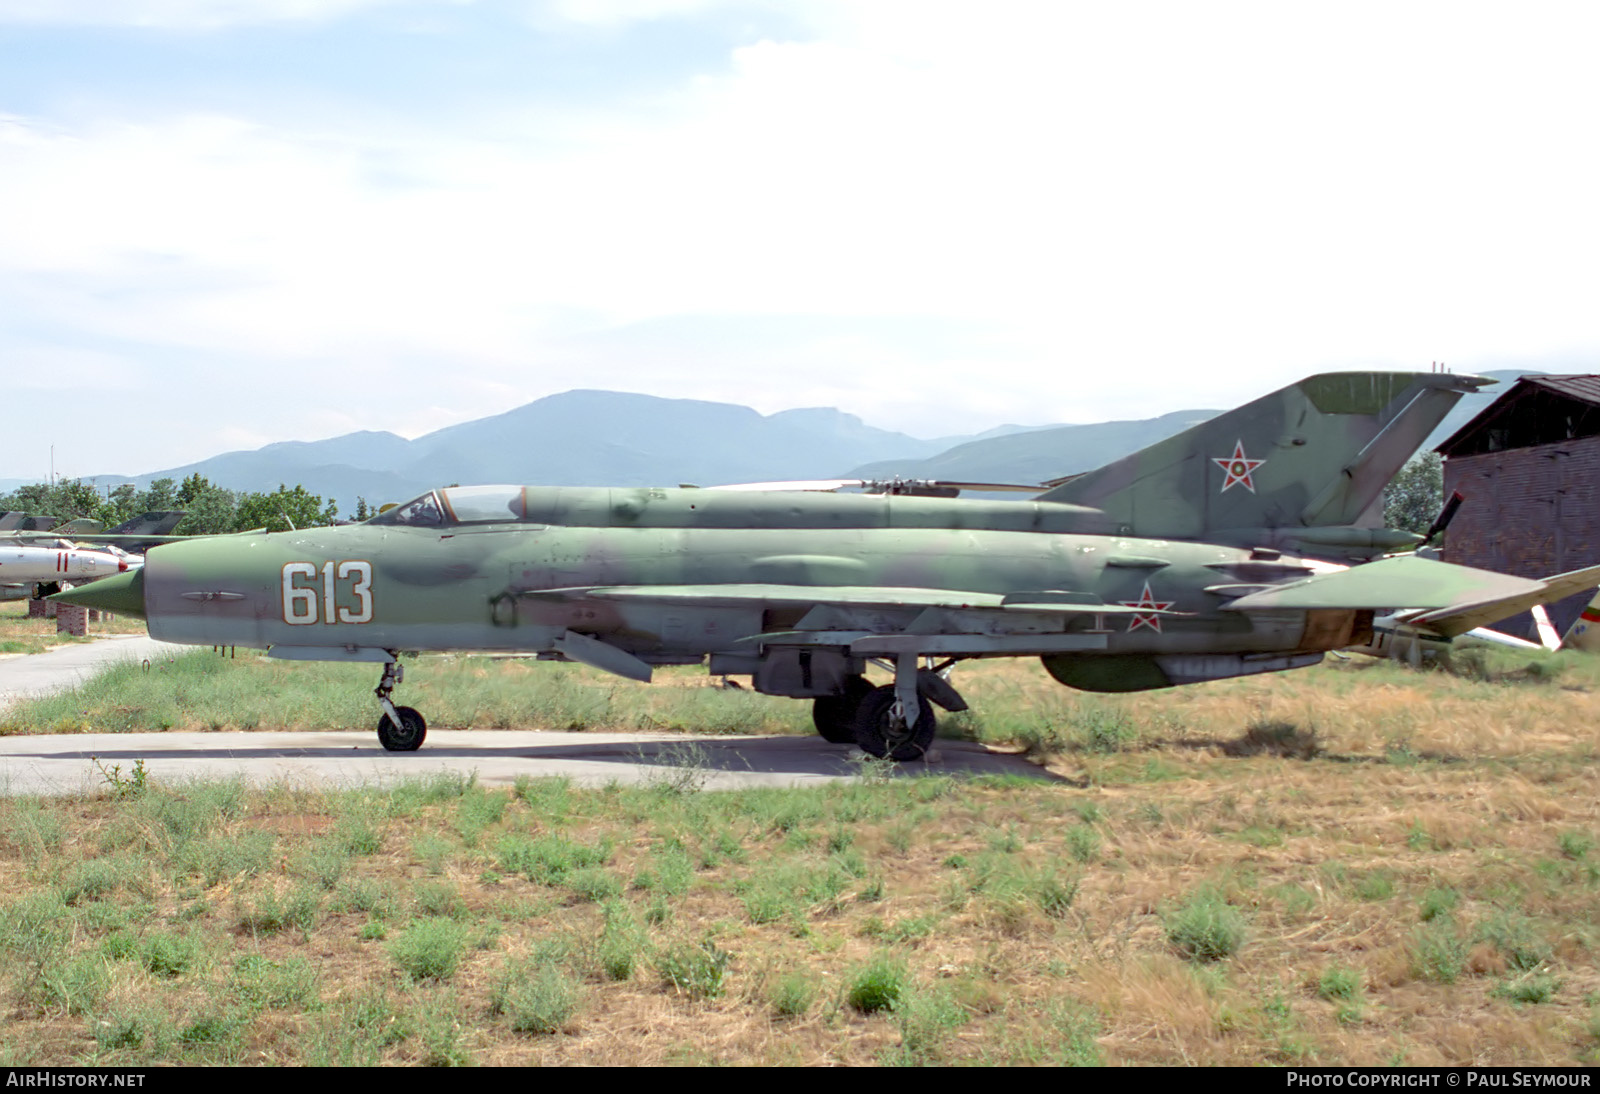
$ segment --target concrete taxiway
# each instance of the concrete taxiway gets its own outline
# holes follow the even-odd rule
[[[430,730],[424,748],[414,753],[385,753],[372,732],[183,732],[0,737],[0,795],[71,795],[104,790],[113,767],[126,779],[140,760],[148,777],[162,783],[241,777],[256,786],[277,783],[311,787],[382,785],[445,772],[475,776],[481,785],[507,786],[519,777],[563,776],[585,786],[659,784],[702,790],[757,786],[806,786],[863,776],[860,750],[800,736],[720,736],[505,730]],[[1044,779],[1054,778],[1018,756],[994,753],[972,742],[941,742],[928,761],[873,768],[902,778],[923,775],[1015,774]]]
[[[154,661],[170,658],[193,648],[161,642],[142,635],[119,635],[100,638],[90,643],[69,645],[39,654],[0,658],[0,710],[18,700],[39,696],[70,688],[109,665],[121,660]]]
[[[127,779],[141,760],[147,777],[162,783],[241,777],[255,785],[278,783],[320,787],[378,785],[445,772],[475,776],[483,785],[509,785],[519,777],[563,776],[580,785],[663,783],[706,790],[754,786],[800,786],[862,777],[864,755],[851,745],[832,745],[810,736],[755,736],[430,729],[424,747],[415,753],[388,753],[378,744],[373,726],[337,732],[183,732],[18,736],[0,737],[0,795],[65,795],[91,793],[107,788],[112,770]],[[0,659],[0,709],[14,701],[71,687],[116,660],[158,661],[189,650],[140,636],[118,636],[35,655]],[[1017,756],[997,753],[970,742],[942,741],[925,762],[871,768],[901,777],[936,774],[1013,774],[1050,780],[1054,777]]]

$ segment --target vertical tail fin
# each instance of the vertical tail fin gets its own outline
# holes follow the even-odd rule
[[[1085,505],[1103,510],[1126,534],[1171,539],[1226,538],[1226,532],[1254,533],[1256,542],[1266,542],[1257,530],[1283,530],[1292,537],[1309,529],[1333,529],[1355,523],[1461,396],[1491,381],[1457,374],[1346,372],[1314,375],[1092,472],[1077,476],[1041,495],[1039,500]]]
[[[186,515],[186,511],[151,511],[130,519],[109,530],[108,534],[126,535],[164,536],[171,533]]]
[[[1562,640],[1561,649],[1574,649],[1592,653],[1600,651],[1600,592],[1584,609]]]

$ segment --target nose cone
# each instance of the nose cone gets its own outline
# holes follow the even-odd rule
[[[144,570],[140,568],[123,572],[54,594],[50,600],[141,618],[145,618],[144,583]]]

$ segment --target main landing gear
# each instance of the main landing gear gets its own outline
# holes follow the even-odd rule
[[[863,699],[858,709],[856,720],[856,745],[869,755],[901,762],[921,759],[932,744],[936,731],[936,719],[931,705],[924,699],[916,704],[915,712],[909,714],[894,685],[885,685],[875,689]]]
[[[403,670],[397,661],[388,661],[385,665],[381,679],[375,693],[383,709],[376,729],[380,743],[388,751],[415,751],[422,745],[426,734],[426,724],[421,714],[412,707],[395,707],[390,697],[394,687],[403,681]]]
[[[841,694],[815,698],[813,708],[813,722],[822,738],[832,743],[853,743],[872,756],[904,762],[922,758],[932,745],[937,727],[933,704],[954,712],[968,707],[944,677],[953,662],[949,661],[938,667],[919,668],[915,654],[901,654],[894,663],[895,683],[874,688],[863,675],[848,676]]]
[[[876,690],[864,676],[852,675],[846,678],[844,693],[838,695],[822,696],[815,699],[813,705],[813,722],[819,734],[828,742],[838,744],[854,743],[856,739],[856,716],[862,701]]]

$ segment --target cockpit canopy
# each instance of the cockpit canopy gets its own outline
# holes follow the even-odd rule
[[[432,528],[475,523],[516,522],[523,520],[525,515],[524,488],[513,486],[476,486],[472,487],[452,487],[426,493],[370,519],[372,524]]]

